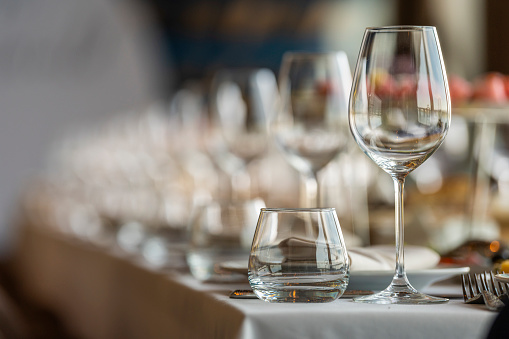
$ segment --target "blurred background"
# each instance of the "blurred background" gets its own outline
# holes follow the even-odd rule
[[[508,53],[503,35],[498,33],[506,23],[501,15],[504,5],[494,1],[395,1],[350,1],[346,0],[294,1],[209,0],[177,1],[71,1],[46,0],[35,3],[29,1],[1,2],[2,25],[0,66],[1,82],[0,101],[2,116],[0,150],[3,160],[0,176],[0,209],[2,252],[9,249],[12,220],[15,216],[21,194],[30,182],[45,170],[54,171],[51,155],[64,141],[95,132],[104,123],[129,112],[139,112],[154,104],[162,105],[163,114],[170,115],[169,103],[178,90],[191,87],[205,97],[210,79],[217,69],[232,67],[266,67],[277,74],[283,53],[288,50],[318,51],[329,50],[345,50],[353,70],[365,26],[400,24],[436,25],[439,33],[448,72],[472,79],[487,71],[507,71],[505,57]]]
[[[432,247],[444,256],[473,238],[499,247],[490,249],[489,260],[509,241],[509,218],[506,203],[509,192],[509,167],[505,115],[508,95],[503,74],[509,74],[509,21],[505,18],[509,4],[493,0],[179,0],[5,0],[0,2],[0,117],[0,254],[7,263],[17,250],[18,229],[25,223],[41,224],[98,244],[108,244],[114,237],[126,251],[141,251],[147,260],[159,265],[167,248],[155,242],[142,242],[142,238],[185,228],[193,205],[208,200],[259,196],[270,207],[298,206],[299,176],[272,145],[249,161],[227,151],[215,124],[210,97],[216,71],[231,68],[265,68],[277,75],[285,51],[345,51],[353,73],[365,26],[407,25],[436,25],[450,81],[454,77],[459,100],[454,103],[453,127],[440,151],[413,174],[407,184],[407,242]],[[391,178],[369,162],[353,144],[320,172],[324,205],[336,207],[342,226],[354,246],[393,242],[393,192]],[[494,85],[501,86],[503,94],[492,96]]]

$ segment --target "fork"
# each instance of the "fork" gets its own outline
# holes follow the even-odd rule
[[[485,272],[481,277],[482,283],[486,290],[492,293],[501,301],[505,304],[509,304],[509,294],[508,296],[509,288],[508,283],[502,283],[494,279],[493,272]],[[489,279],[487,278],[489,273]],[[489,281],[491,283],[488,283],[488,279]]]
[[[462,275],[462,285],[464,301],[469,304],[485,304],[488,309],[494,311],[499,311],[507,304],[509,304],[509,295],[508,297],[509,288],[508,284],[502,284],[494,279],[493,273],[486,272],[482,274],[474,274],[474,278],[472,279],[471,275],[466,274]],[[489,273],[489,279],[487,278]]]
[[[488,284],[487,279],[487,274],[486,272],[480,275],[476,275],[476,279],[481,286],[481,293],[484,299],[486,306],[489,310],[496,311],[500,311],[506,305],[498,297],[502,295],[500,285],[498,289],[495,285],[493,280],[493,276],[491,274],[491,284]]]
[[[467,274],[462,274],[462,286],[464,302],[468,304],[484,304],[484,299],[480,291],[480,288],[477,279],[475,279],[472,282],[471,275]]]

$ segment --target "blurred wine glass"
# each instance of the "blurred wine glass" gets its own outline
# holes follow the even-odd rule
[[[223,272],[220,268],[221,264],[228,261],[239,261],[247,264],[250,249],[256,226],[256,222],[261,209],[265,207],[263,200],[257,198],[252,200],[242,201],[212,201],[205,204],[195,206],[190,218],[188,227],[189,231],[189,245],[186,257],[191,274],[196,278],[203,281],[221,281],[244,280],[245,276]]]
[[[404,263],[404,252],[403,189],[406,176],[429,158],[443,142],[448,131],[451,117],[450,98],[445,68],[435,27],[406,26],[366,28],[356,68],[350,99],[349,120],[351,131],[356,141],[365,154],[393,178],[395,191],[395,203],[396,267],[393,281],[384,291],[368,296],[355,299],[355,301],[381,304],[400,303],[413,304],[446,302],[447,299],[429,296],[416,291],[410,284],[406,275]]]
[[[301,195],[301,205],[308,207],[315,207],[320,206],[320,193],[318,181],[318,172],[323,168],[346,146],[349,136],[347,118],[347,105],[351,82],[351,74],[346,54],[342,52],[314,53],[289,52],[284,55],[279,75],[281,105],[271,125],[271,131],[278,147],[286,157],[290,164],[302,175],[305,194]]]
[[[270,114],[275,108],[278,96],[276,80],[273,72],[267,69],[226,69],[217,72],[212,82],[211,97],[212,118],[215,125],[220,131],[227,150],[236,157],[242,160],[232,175],[232,198],[249,198],[255,195],[247,171],[248,164],[266,152],[268,144],[267,131],[267,125]]]

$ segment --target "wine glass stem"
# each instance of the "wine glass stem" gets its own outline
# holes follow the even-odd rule
[[[232,193],[232,199],[235,200],[249,199],[252,193],[251,180],[246,165],[233,173],[231,177]]]
[[[320,190],[317,177],[317,173],[313,172],[309,172],[307,175],[303,176],[303,182],[304,186],[303,188],[304,194],[301,194],[301,205],[304,207],[311,208],[320,207]]]
[[[408,284],[405,271],[404,260],[404,223],[403,200],[403,194],[405,177],[393,176],[395,192],[395,232],[396,254],[396,266],[394,279],[394,283],[396,283],[399,285]]]

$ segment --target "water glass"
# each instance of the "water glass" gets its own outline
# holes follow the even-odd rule
[[[197,279],[203,281],[220,281],[224,282],[245,279],[245,275],[232,272],[228,272],[221,268],[221,264],[228,262],[241,262],[246,266],[249,256],[249,252],[255,230],[257,219],[261,208],[266,207],[262,199],[253,199],[244,201],[215,201],[196,207],[191,217],[189,226],[190,234],[190,240],[186,258],[191,274]]]
[[[328,302],[336,300],[343,294],[348,284],[350,267],[347,252],[337,216],[334,208],[298,208],[293,209],[279,208],[262,208],[259,217],[254,237],[249,260],[249,281],[253,290],[260,299],[269,302]]]

